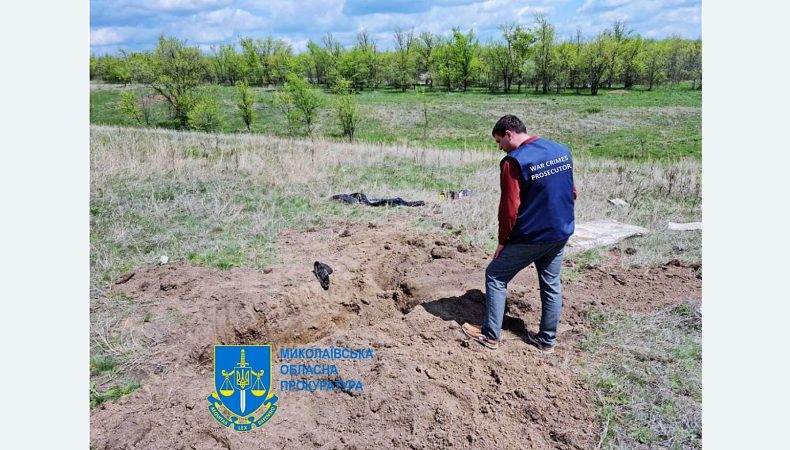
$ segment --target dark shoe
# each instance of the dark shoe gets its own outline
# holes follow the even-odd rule
[[[468,323],[466,323],[461,327],[464,334],[484,346],[491,349],[498,349],[501,344],[501,342],[489,338],[483,334],[480,328],[475,326]]]
[[[537,339],[537,335],[532,333],[528,331],[526,337],[526,341],[538,349],[538,351],[544,354],[550,354],[554,352],[554,346],[547,346],[543,344]]]
[[[329,276],[333,271],[331,267],[325,264],[315,260],[313,272],[324,290],[328,290],[330,283]]]

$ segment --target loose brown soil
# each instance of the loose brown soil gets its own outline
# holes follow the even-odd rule
[[[600,265],[586,270],[581,281],[566,283],[558,347],[554,355],[541,355],[523,341],[526,326],[533,330],[539,322],[540,308],[536,275],[531,268],[520,273],[510,284],[503,346],[494,352],[466,339],[458,326],[467,321],[479,324],[484,311],[483,280],[490,253],[464,245],[452,231],[416,233],[397,222],[282,233],[278,246],[284,262],[261,271],[234,269],[226,271],[183,264],[144,267],[114,286],[113,292],[127,295],[138,310],[150,314],[150,321],[135,313],[120,323],[121,330],[147,342],[157,342],[145,363],[138,366],[142,387],[121,399],[103,404],[91,412],[91,442],[96,449],[323,448],[592,448],[598,443],[600,429],[591,393],[570,367],[583,356],[574,346],[585,330],[585,312],[591,308],[645,311],[701,296],[701,281],[697,269],[673,262],[658,268],[622,268],[616,250]],[[278,392],[280,409],[264,428],[244,433],[223,428],[208,414],[206,397],[213,391],[213,344],[273,344],[275,367],[279,367],[278,347],[313,346],[373,347],[375,359],[336,362],[343,378],[363,380],[365,392]],[[311,271],[315,259],[333,267],[330,290],[324,292]],[[272,383],[277,390],[280,373],[276,368]]]

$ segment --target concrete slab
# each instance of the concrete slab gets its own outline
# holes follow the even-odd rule
[[[567,246],[567,251],[570,253],[582,252],[593,248],[615,244],[627,238],[637,236],[642,236],[648,233],[647,229],[639,226],[627,224],[611,220],[598,220],[582,223],[577,223],[575,227],[575,232],[571,237]]]

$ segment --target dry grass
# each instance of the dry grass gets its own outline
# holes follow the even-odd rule
[[[374,196],[400,195],[406,198],[424,198],[437,196],[419,185],[434,187],[437,178],[413,173],[397,184],[403,174],[374,171],[408,162],[414,167],[434,167],[450,174],[457,167],[489,159],[489,155],[471,152],[462,153],[406,148],[288,140],[255,136],[213,136],[197,133],[91,127],[91,189],[93,290],[97,292],[122,272],[155,260],[161,254],[181,259],[191,255],[200,260],[208,253],[229,253],[239,259],[231,265],[262,265],[274,258],[267,245],[282,227],[315,226],[333,218],[353,220],[375,217],[374,213],[360,208],[343,208],[327,199],[333,193],[363,191]],[[376,214],[388,214],[393,211],[377,210]]]
[[[700,448],[702,439],[701,412],[702,387],[701,382],[701,317],[698,300],[679,304],[672,308],[643,315],[590,311],[588,320],[593,330],[579,346],[588,353],[583,364],[577,368],[597,395],[599,412],[603,420],[603,430],[598,448],[646,448]]]
[[[177,319],[172,313],[167,317],[153,318],[150,314],[145,312],[145,305],[131,301],[120,294],[109,297],[94,298],[91,302],[90,327],[91,362],[91,402],[93,407],[104,401],[127,393],[139,386],[139,380],[144,373],[154,369],[151,357],[161,350],[158,344],[164,343],[164,327],[152,328],[148,333],[142,333],[142,322],[163,321],[171,324]]]
[[[670,231],[666,229],[669,221],[680,222],[701,221],[701,165],[699,161],[688,159],[672,162],[657,163],[637,162],[584,158],[576,158],[574,166],[574,175],[578,193],[576,208],[576,221],[581,222],[599,219],[612,219],[645,227],[652,231],[648,236],[623,242],[622,246],[634,248],[636,253],[625,257],[626,263],[636,265],[651,265],[663,263],[672,258],[677,258],[690,263],[699,263],[701,259],[701,231],[690,232]],[[442,220],[465,227],[472,242],[492,246],[491,237],[496,235],[497,224],[495,208],[499,201],[498,166],[493,164],[474,173],[466,184],[480,195],[472,202],[449,202],[441,204]],[[623,198],[630,204],[626,207],[617,207],[607,201],[611,198]]]
[[[157,259],[160,254],[225,267],[242,266],[259,267],[276,259],[269,245],[281,228],[317,226],[335,221],[363,220],[405,212],[398,208],[372,209],[343,205],[327,200],[333,193],[362,191],[371,196],[392,196],[438,202],[438,193],[447,189],[470,188],[476,195],[467,199],[437,203],[437,215],[430,207],[408,212],[418,227],[439,227],[443,221],[464,230],[467,241],[491,248],[495,243],[498,196],[498,163],[502,152],[452,151],[394,146],[283,139],[248,135],[213,135],[157,130],[122,129],[96,126],[91,128],[91,203],[92,281],[95,294],[121,273]],[[693,263],[700,260],[700,232],[666,231],[667,222],[697,221],[701,218],[700,162],[692,159],[655,163],[576,158],[575,174],[578,191],[577,221],[610,218],[647,227],[653,231],[649,236],[624,243],[637,251],[625,261],[634,264],[656,264],[677,257]],[[615,196],[626,199],[631,206],[620,208],[606,202]]]
[[[453,151],[395,146],[284,139],[254,135],[211,135],[198,133],[91,126],[91,310],[92,398],[99,402],[124,393],[137,386],[133,375],[138,364],[157,347],[157,337],[132,334],[126,321],[145,320],[143,305],[107,296],[108,287],[122,273],[156,261],[161,256],[219,267],[261,267],[278,259],[271,246],[281,229],[302,229],[340,222],[368,221],[376,219],[409,221],[417,228],[440,228],[444,222],[459,230],[468,242],[492,249],[495,245],[499,191],[498,163],[503,155],[500,151]],[[654,163],[575,158],[575,174],[579,197],[577,204],[577,221],[610,218],[647,227],[651,235],[622,243],[637,250],[623,259],[628,264],[657,264],[677,257],[692,262],[700,262],[700,232],[667,232],[666,223],[701,220],[700,161],[694,160]],[[429,205],[422,208],[372,208],[329,201],[331,194],[361,192],[371,197],[394,197],[425,200]],[[438,193],[445,190],[471,189],[475,195],[461,200],[438,202]],[[622,209],[608,203],[607,198],[624,197],[631,205]],[[651,438],[647,431],[636,430],[642,440]]]

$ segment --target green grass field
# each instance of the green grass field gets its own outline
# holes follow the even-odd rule
[[[356,135],[357,141],[449,149],[482,150],[497,148],[490,136],[491,129],[498,118],[507,113],[517,114],[527,124],[528,132],[569,144],[575,155],[643,160],[672,159],[686,157],[701,158],[701,92],[680,84],[673,88],[664,87],[650,91],[640,87],[630,90],[601,90],[598,96],[567,90],[560,93],[539,94],[531,90],[506,94],[493,94],[478,88],[465,92],[445,92],[438,89],[421,94],[413,90],[405,92],[389,89],[363,92],[354,96],[363,117]],[[272,104],[273,89],[255,88],[257,118],[252,132],[289,138],[284,117]],[[121,89],[93,89],[90,101],[90,120],[92,124],[133,126],[117,108]],[[211,85],[200,88],[209,96],[219,101],[223,118],[221,133],[239,133],[246,130],[236,108],[236,91],[235,87]],[[336,96],[317,89],[323,102],[314,136],[327,139],[340,139],[340,131],[331,108]],[[167,103],[160,101],[152,106],[151,127],[175,128],[176,123],[169,117]],[[424,100],[428,103],[428,122],[426,130],[423,108]],[[128,87],[142,94],[152,93],[146,87]]]

